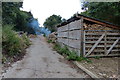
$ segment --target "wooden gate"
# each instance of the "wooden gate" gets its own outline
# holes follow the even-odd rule
[[[83,43],[84,42],[83,49],[84,53],[83,51],[85,57],[101,56],[119,56],[120,54],[120,31],[114,30],[84,30],[84,39]]]

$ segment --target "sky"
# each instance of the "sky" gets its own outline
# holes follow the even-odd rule
[[[74,14],[78,12],[80,13],[82,11],[81,9],[81,5],[80,0],[23,0],[23,9],[21,10],[27,11],[31,11],[35,19],[36,18],[37,18],[39,22],[40,26],[43,26],[43,24],[45,20],[45,19],[54,14],[59,15],[63,18],[68,19]]]

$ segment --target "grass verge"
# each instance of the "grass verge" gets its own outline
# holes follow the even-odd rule
[[[59,44],[55,44],[53,48],[55,50],[62,55],[65,55],[68,60],[77,61],[83,61],[83,60],[88,62],[91,63],[93,62],[89,59],[84,57],[78,56],[77,57],[77,53],[75,51],[71,51],[65,46],[62,48]]]

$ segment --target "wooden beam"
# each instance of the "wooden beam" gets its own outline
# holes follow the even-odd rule
[[[86,53],[86,42],[85,44],[86,40],[86,35],[85,37],[86,32],[84,30],[84,34],[82,35],[84,35],[83,40],[83,48],[84,48],[83,52],[84,56],[83,54],[84,57]]]
[[[118,54],[113,54],[107,55],[101,54],[97,55],[93,55],[87,56],[88,58],[97,57],[95,56],[102,57],[120,57],[120,56],[119,52]]]
[[[111,25],[106,23],[102,22],[92,19],[84,17],[83,18],[83,19],[93,22],[99,24],[107,26],[112,28],[119,29],[120,29],[120,27]]]
[[[109,49],[107,52],[107,56],[113,48],[118,42],[120,39],[119,37]]]
[[[83,17],[81,17],[81,24],[80,22],[81,26],[81,41],[80,45],[81,43],[80,48],[80,56],[84,56],[84,38],[83,40],[84,36],[84,32],[83,21]]]
[[[105,54],[107,54],[107,31],[105,29],[105,33],[104,42],[104,46]]]

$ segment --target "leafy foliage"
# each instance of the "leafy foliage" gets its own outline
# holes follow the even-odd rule
[[[92,61],[90,59],[83,57],[79,56],[81,57],[77,56],[77,53],[75,51],[71,51],[66,47],[68,46],[64,46],[63,49],[59,44],[55,44],[54,49],[59,53],[62,55],[66,54],[64,55],[68,56],[66,57],[68,60],[79,61],[83,61],[84,60],[91,63]]]
[[[3,39],[2,43],[3,47],[3,52],[4,50],[6,54],[7,51],[8,54],[6,55],[10,56],[18,54],[22,48],[21,40],[20,37],[18,37],[12,29],[12,27],[8,25],[7,24],[4,28],[3,26],[3,31],[2,35],[3,33],[2,37]]]
[[[85,2],[83,5],[82,9],[86,11],[81,13],[81,14],[92,17],[107,21],[112,23],[120,25],[120,21],[119,23],[120,19],[120,2],[89,2],[91,3]]]
[[[18,8],[22,7],[22,3],[20,2],[3,2],[2,5],[2,21],[3,19],[2,24],[2,51],[3,57],[2,61],[3,63],[6,62],[10,62],[15,60],[16,57],[16,60],[20,59],[25,53],[25,48],[26,48],[30,45],[30,41],[27,37],[26,34],[24,34],[21,36],[16,33],[16,31],[22,31],[26,32],[30,31],[33,32],[35,31],[31,28],[27,26],[27,24],[33,16],[31,16],[33,15],[29,12],[22,11]]]
[[[3,33],[2,37],[3,41],[2,39],[2,45],[3,49],[2,52],[3,50],[3,55],[6,54],[4,55],[12,56],[19,55],[24,49],[30,45],[30,41],[25,34],[23,35],[21,36],[23,37],[18,36],[16,32],[13,30],[12,29],[13,26],[11,25],[12,26],[8,25],[4,25],[2,35]]]
[[[34,33],[34,30],[31,28],[27,26],[27,24],[30,20],[30,19],[34,17],[32,16],[31,12],[28,12],[22,11],[18,8],[22,7],[22,3],[20,2],[3,2],[2,5],[2,12],[3,16],[2,14],[3,22],[2,20],[3,24],[4,25],[8,24],[12,25],[10,24],[14,25],[14,29],[18,31],[30,32],[29,31],[29,30],[33,31],[30,33]]]
[[[62,22],[62,17],[58,15],[58,16],[53,14],[53,15],[47,18],[43,25],[47,28],[53,32],[56,31],[56,27],[55,26],[60,23]],[[64,18],[64,20],[65,20],[65,19]]]
[[[17,13],[20,11],[19,8],[22,7],[22,3],[20,2],[13,2],[15,3],[11,2],[3,2],[2,5],[2,14],[3,18],[2,16],[3,24],[3,25],[6,24],[16,24],[16,23],[15,20],[16,22]]]

